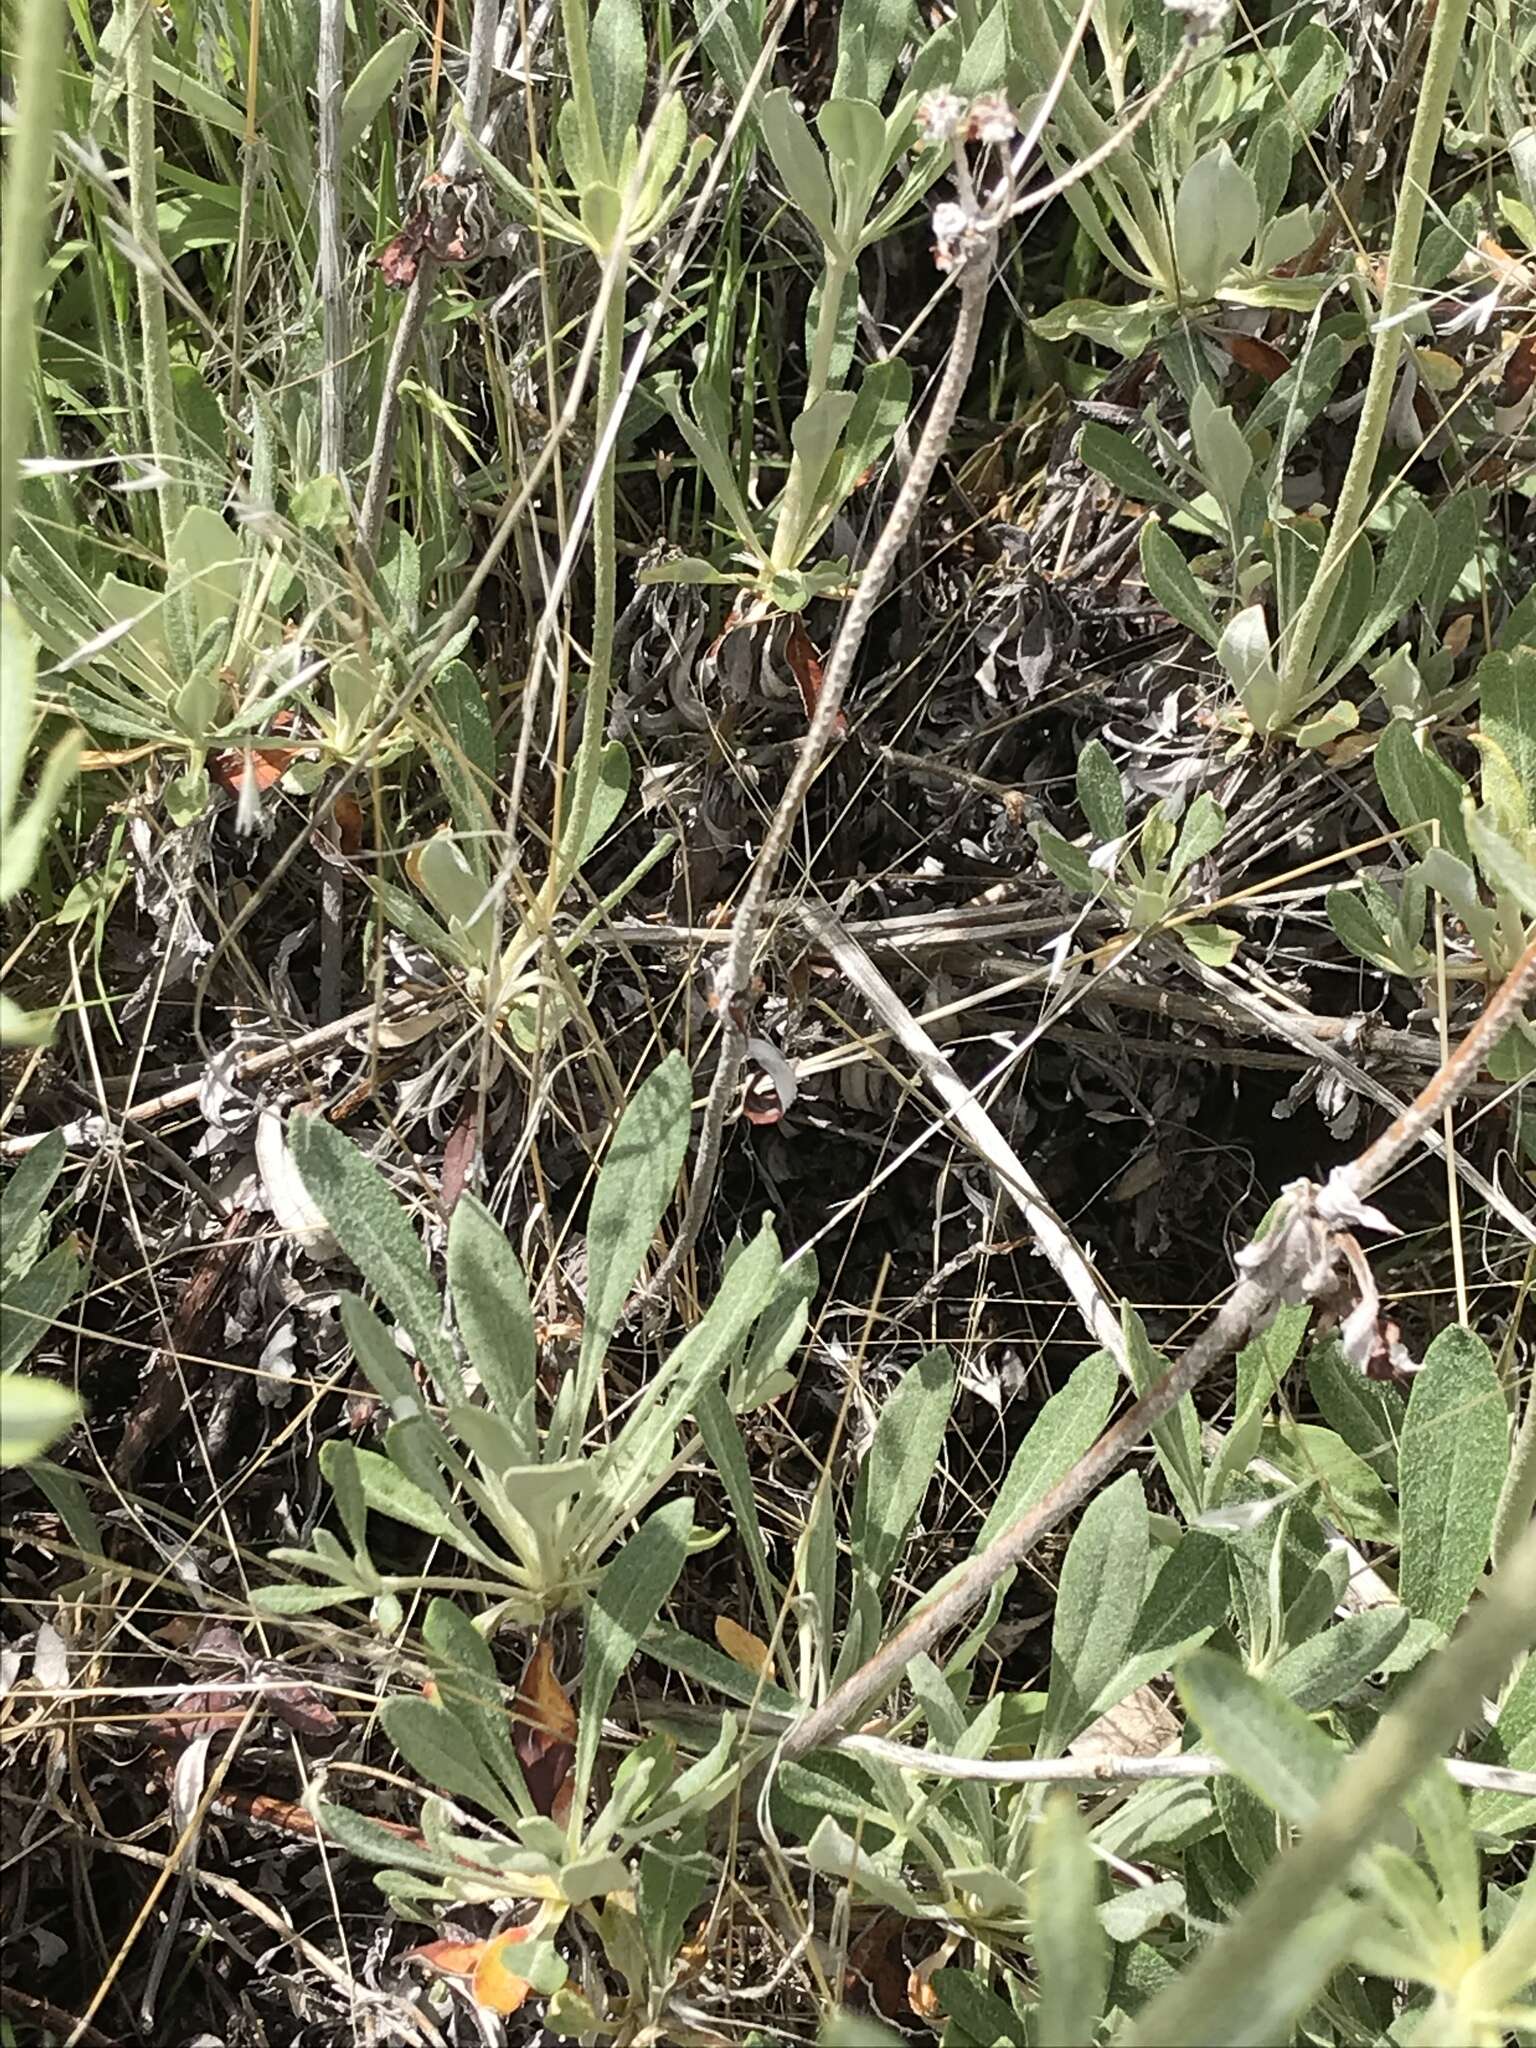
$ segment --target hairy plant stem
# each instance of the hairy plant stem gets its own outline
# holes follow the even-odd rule
[[[1462,45],[1471,0],[1438,0],[1409,145],[1400,180],[1395,218],[1364,400],[1348,464],[1317,569],[1280,653],[1281,705],[1304,705],[1321,628],[1349,555],[1362,531],[1405,341],[1404,317],[1410,301],[1429,185],[1453,76]]]
[[[142,330],[141,355],[150,450],[155,468],[162,548],[169,560],[170,544],[187,511],[181,476],[180,436],[174,403],[165,297],[161,276],[154,124],[153,39],[156,15],[148,0],[130,0],[125,56],[125,87],[130,229],[136,246],[134,268]],[[194,665],[196,633],[189,593],[175,588],[168,573],[165,607],[167,637],[182,680],[190,677]]]
[[[317,76],[318,96],[316,205],[318,225],[319,286],[322,305],[323,345],[320,386],[319,466],[322,473],[341,477],[344,467],[346,357],[348,350],[348,323],[342,263],[341,206],[341,124],[346,26],[344,0],[320,0]]]
[[[1265,1324],[1282,1301],[1304,1298],[1306,1282],[1332,1277],[1333,1259],[1318,1260],[1319,1235],[1338,1227],[1326,1205],[1333,1189],[1345,1201],[1361,1202],[1436,1123],[1473,1077],[1536,985],[1536,945],[1534,941],[1455,1052],[1392,1126],[1348,1167],[1338,1169],[1324,1191],[1298,1182],[1261,1248],[1268,1256],[1238,1262],[1249,1267],[1209,1325],[1172,1368],[1103,1435],[1051,1491],[972,1558],[823,1703],[801,1718],[786,1737],[779,1754],[788,1759],[803,1757],[871,1707],[899,1682],[909,1663],[967,1617],[1003,1575],[1017,1568],[1051,1530],[1092,1495],[1189,1392]]]
[[[748,1034],[740,1005],[747,1001],[760,929],[780,864],[830,740],[867,629],[929,487],[950,432],[974,362],[993,265],[996,227],[978,230],[978,245],[968,252],[958,279],[958,314],[945,367],[909,469],[847,609],[825,671],[821,691],[794,768],[747,881],[715,979],[714,998],[721,1019],[722,1046],[705,1109],[689,1195],[679,1232],[650,1285],[652,1298],[667,1288],[696,1240],[710,1206],[725,1120],[741,1070]]]
[[[0,518],[0,573],[10,552],[20,471],[31,425],[35,342],[34,307],[43,269],[44,240],[62,68],[60,0],[29,0],[21,15],[14,84],[16,111],[6,162],[3,206],[5,230],[0,250]]]
[[[593,502],[591,534],[594,585],[589,674],[580,734],[571,781],[571,801],[560,835],[560,856],[549,872],[556,902],[577,866],[592,814],[609,707],[616,608],[617,448],[611,447],[601,466]],[[596,387],[596,411],[600,438],[618,404],[623,370],[627,260],[627,247],[609,256],[620,270],[611,280],[603,316]]]

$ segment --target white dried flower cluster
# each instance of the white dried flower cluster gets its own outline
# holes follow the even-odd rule
[[[943,144],[959,139],[962,135],[968,112],[965,102],[952,89],[940,88],[926,93],[920,101],[914,117],[917,126],[927,140]]]
[[[1164,0],[1166,10],[1183,18],[1186,38],[1194,41],[1219,32],[1225,23],[1229,10],[1229,0]]]
[[[992,146],[1004,146],[1017,135],[1017,121],[1003,94],[991,92],[980,95],[968,104],[950,88],[938,88],[923,96],[913,118],[927,140],[943,144],[974,142]]]

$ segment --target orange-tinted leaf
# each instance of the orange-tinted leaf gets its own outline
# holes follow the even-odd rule
[[[485,1940],[461,1941],[446,1938],[433,1941],[406,1952],[404,1960],[422,1963],[441,1974],[464,1977],[473,1976],[488,1944]]]
[[[572,1792],[566,1781],[573,1761],[577,1722],[571,1702],[554,1672],[552,1639],[541,1636],[528,1660],[518,1689],[513,1724],[514,1745],[537,1811],[560,1822],[567,1816]]]
[[[517,1975],[508,1965],[506,1951],[527,1937],[530,1928],[523,1926],[506,1929],[483,1944],[483,1952],[473,1970],[472,1985],[474,1997],[479,2005],[500,2014],[509,2015],[518,2011],[525,2001],[531,1988],[527,1980]]]
[[[208,765],[213,778],[228,790],[238,793],[246,780],[252,780],[258,790],[266,790],[276,783],[303,749],[297,746],[278,746],[266,748],[239,748],[226,750],[211,756]]]
[[[772,1653],[769,1645],[724,1614],[715,1616],[713,1627],[717,1642],[727,1655],[755,1676],[771,1681],[773,1674]]]
[[[361,849],[363,838],[363,812],[358,800],[349,793],[344,793],[336,799],[332,814],[336,826],[340,850],[346,854],[355,854]]]

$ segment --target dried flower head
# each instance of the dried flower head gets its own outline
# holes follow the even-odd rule
[[[1005,97],[996,92],[979,95],[971,104],[966,131],[968,140],[991,146],[1004,146],[1013,140],[1018,131],[1017,120]]]
[[[943,144],[951,142],[963,133],[967,119],[967,110],[964,102],[951,88],[939,88],[926,93],[920,101],[915,114],[916,125],[929,141]]]
[[[1229,9],[1228,0],[1163,0],[1168,11],[1182,17],[1185,23],[1185,36],[1193,41],[1218,32],[1224,25]]]

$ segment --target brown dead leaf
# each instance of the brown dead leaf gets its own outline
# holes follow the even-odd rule
[[[577,1724],[571,1701],[554,1672],[552,1639],[541,1636],[528,1660],[517,1692],[513,1724],[514,1747],[537,1811],[562,1823],[567,1818],[573,1790],[567,1780],[573,1759]]]
[[[1289,360],[1278,347],[1255,336],[1224,332],[1215,336],[1221,347],[1243,368],[1269,384],[1276,382],[1291,366]]]
[[[770,1646],[726,1615],[715,1616],[713,1627],[717,1642],[729,1657],[756,1677],[773,1682],[773,1661]]]
[[[785,648],[786,657],[800,692],[807,720],[814,716],[825,678],[822,661],[811,641],[799,616],[792,620]],[[847,732],[847,719],[840,710],[833,726],[834,737],[842,738]]]

